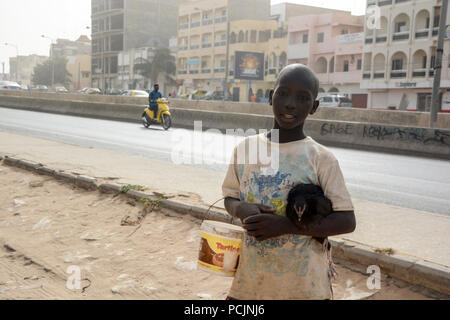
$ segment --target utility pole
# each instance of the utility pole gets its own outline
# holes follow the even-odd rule
[[[440,20],[437,51],[436,52],[436,57],[433,86],[432,101],[430,116],[430,128],[434,128],[436,126],[437,118],[440,107],[440,89],[441,77],[443,54],[443,50],[444,40],[446,28],[447,15],[448,5],[448,0],[442,0],[442,3],[440,15]]]
[[[2,62],[2,80],[6,80],[5,77],[5,62]]]
[[[229,97],[228,78],[229,74],[229,60],[230,34],[230,16],[229,11],[230,7],[229,4],[229,0],[227,0],[227,33],[226,37],[227,41],[226,46],[226,58],[225,73],[225,77],[223,86],[225,102],[226,101],[230,98]]]

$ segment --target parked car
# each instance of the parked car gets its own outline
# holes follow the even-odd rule
[[[22,88],[17,82],[5,81],[0,81],[0,90],[10,90],[21,91],[22,89]]]
[[[327,95],[320,98],[319,97],[320,106],[327,107],[347,107],[351,108],[352,106],[352,101],[348,97],[340,95]]]
[[[209,92],[205,90],[194,90],[194,92],[193,90],[189,96],[189,100],[198,100],[202,97],[206,95]]]
[[[225,97],[223,91],[210,91],[204,96],[199,98],[199,100],[205,100],[220,101],[224,101],[225,99]],[[228,99],[228,101],[231,101],[232,99],[231,94]]]
[[[32,90],[32,91],[43,92],[48,92],[49,90],[49,88],[45,85],[37,85],[33,87]]]
[[[102,93],[102,91],[98,88],[89,88],[83,92],[83,94],[90,95],[101,95]]]
[[[90,88],[85,87],[87,88],[84,88],[80,90],[77,91],[77,93],[83,94],[85,92]]]
[[[149,97],[149,93],[145,92],[147,91],[139,90],[127,90],[121,95],[125,96],[138,97]]]
[[[55,87],[55,92],[58,93],[68,93],[69,91],[64,87]]]
[[[108,93],[108,95],[122,95],[124,92],[124,90],[120,89],[116,89],[112,88],[114,89],[110,89]]]

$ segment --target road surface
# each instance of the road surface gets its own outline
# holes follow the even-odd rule
[[[36,137],[88,147],[105,149],[127,154],[144,156],[153,159],[177,162],[181,161],[186,164],[225,172],[233,146],[242,138],[226,136],[220,133],[206,132],[198,136],[194,131],[173,128],[166,132],[160,127],[145,129],[141,124],[51,114],[3,108],[0,108],[0,130],[8,132],[29,135]],[[450,161],[443,160],[329,147],[339,160],[351,197],[446,215],[450,215]]]

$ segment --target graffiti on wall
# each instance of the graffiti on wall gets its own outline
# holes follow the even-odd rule
[[[378,125],[363,125],[362,137],[368,139],[375,139],[378,141],[398,141],[416,143],[427,145],[446,146],[450,146],[450,131],[437,129],[435,130],[423,128],[397,127]],[[321,136],[340,135],[353,135],[358,134],[358,131],[353,124],[329,123],[322,123],[320,134]]]

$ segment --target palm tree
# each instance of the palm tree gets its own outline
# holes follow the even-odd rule
[[[142,58],[142,63],[134,65],[134,71],[144,77],[150,79],[152,83],[156,83],[159,76],[162,73],[166,75],[166,81],[170,83],[174,81],[169,75],[175,75],[176,69],[175,58],[170,54],[170,50],[166,48],[159,48],[155,50],[155,54],[153,60],[151,61]]]

